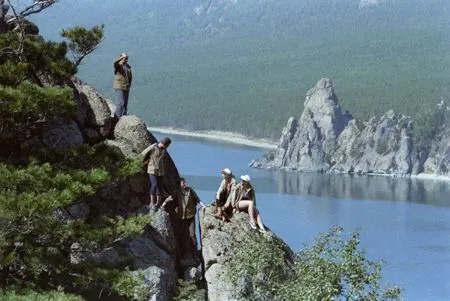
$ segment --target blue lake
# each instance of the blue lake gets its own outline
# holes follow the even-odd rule
[[[342,226],[347,234],[359,229],[362,246],[371,260],[383,259],[386,263],[383,269],[383,279],[385,283],[396,284],[404,288],[403,296],[405,300],[450,300],[450,182],[443,181],[367,176],[300,174],[290,172],[258,170],[249,168],[247,163],[263,154],[264,150],[231,144],[217,143],[202,139],[171,135],[173,142],[169,151],[177,166],[180,173],[198,193],[205,204],[211,201],[220,182],[220,170],[228,166],[236,175],[249,174],[256,192],[258,205],[266,225],[289,244],[295,250],[299,250],[305,244],[311,244],[316,236],[327,231],[334,225]],[[156,133],[157,139],[165,135]]]

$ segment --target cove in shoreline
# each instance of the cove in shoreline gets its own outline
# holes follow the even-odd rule
[[[165,134],[199,138],[222,142],[255,147],[268,150],[276,150],[278,142],[267,139],[262,139],[252,138],[238,133],[218,131],[213,130],[203,131],[189,131],[187,130],[169,127],[148,127],[148,131],[155,132]]]

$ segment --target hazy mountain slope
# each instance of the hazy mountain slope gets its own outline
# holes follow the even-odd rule
[[[378,5],[361,8],[359,0],[287,0],[283,1],[253,0],[152,1],[86,0],[73,2],[63,1],[36,20],[45,34],[57,36],[53,29],[61,25],[72,26],[70,21],[73,14],[85,24],[106,23],[106,39],[100,49],[91,56],[81,68],[81,75],[108,95],[113,95],[111,61],[113,56],[126,49],[130,54],[136,79],[131,96],[131,112],[145,118],[156,110],[161,114],[147,122],[153,125],[173,125],[190,128],[212,128],[240,131],[258,136],[278,135],[287,117],[302,112],[302,98],[307,89],[323,76],[332,78],[343,107],[349,110],[356,116],[365,118],[392,108],[408,114],[415,113],[449,95],[450,41],[449,25],[450,3],[440,0],[403,0],[381,1]],[[169,119],[174,113],[177,120]]]

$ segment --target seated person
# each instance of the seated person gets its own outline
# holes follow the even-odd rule
[[[222,208],[225,204],[230,194],[236,183],[236,182],[233,175],[231,170],[227,168],[226,168],[221,171],[221,172],[223,179],[217,192],[214,204],[216,208],[216,210],[214,214],[212,214],[216,217],[220,218],[224,221],[228,220],[227,219],[226,215],[222,210]]]
[[[251,179],[249,175],[244,175],[239,178],[241,178],[241,182],[235,186],[227,200],[227,202],[224,206],[225,210],[231,207],[234,210],[246,211],[249,215],[250,219],[249,223],[253,229],[257,229],[256,223],[258,224],[260,233],[266,231],[259,211],[256,207],[256,201],[255,192],[253,188],[250,183]]]

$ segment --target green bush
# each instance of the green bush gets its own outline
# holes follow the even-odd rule
[[[286,253],[277,241],[261,236],[257,236],[239,244],[236,249],[239,250],[231,260],[229,266],[229,277],[236,284],[242,277],[252,280],[253,287],[271,294],[275,300],[333,300],[337,299],[378,301],[383,300],[400,300],[401,289],[395,286],[381,287],[381,262],[374,262],[367,259],[364,253],[360,248],[359,234],[355,232],[345,241],[340,235],[342,228],[333,228],[327,234],[319,236],[313,245],[307,246],[296,255],[294,261],[290,262]]]
[[[51,291],[43,293],[36,292],[28,289],[9,290],[0,292],[0,300],[9,301],[80,301],[85,300],[78,296],[73,295],[65,293],[61,287],[59,289],[55,291]]]
[[[174,298],[174,301],[188,301],[207,300],[206,283],[203,281],[195,282],[197,281],[184,281],[180,279],[178,281],[178,287],[179,291],[178,295]]]

